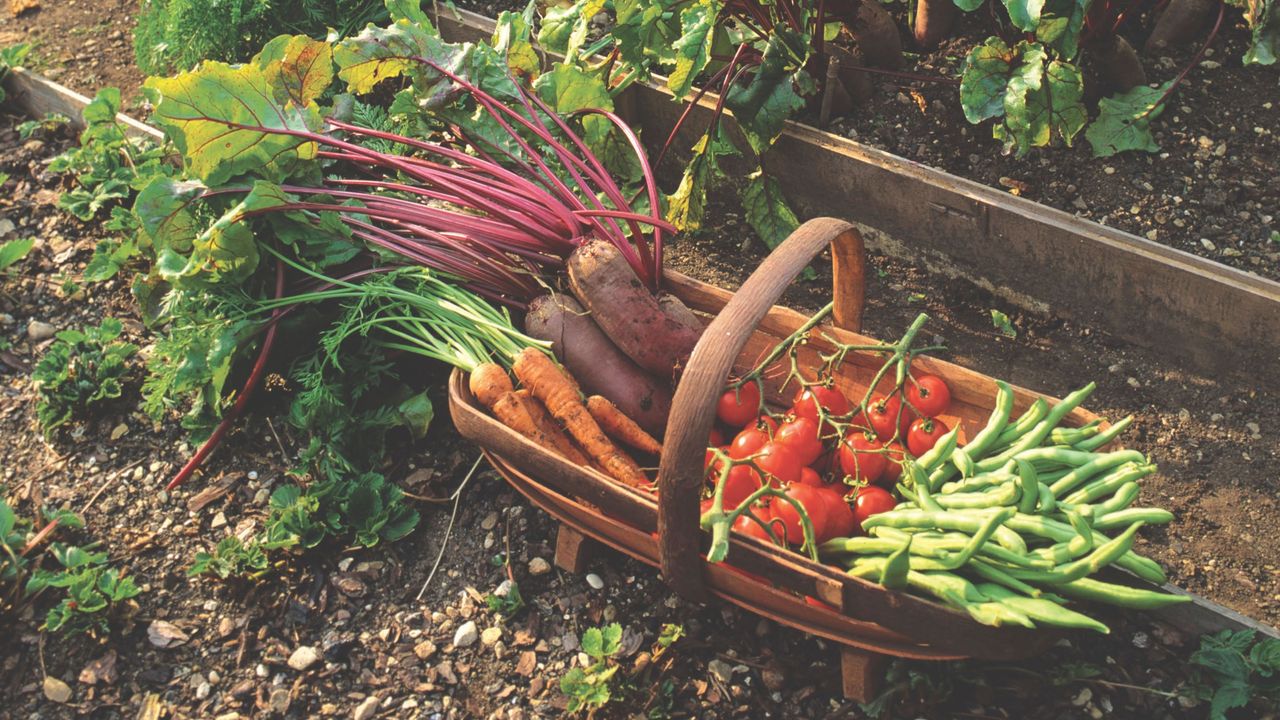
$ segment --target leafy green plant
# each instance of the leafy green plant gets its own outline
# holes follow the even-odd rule
[[[229,536],[218,543],[212,552],[197,552],[192,565],[188,570],[188,576],[210,576],[224,580],[234,577],[241,577],[252,580],[265,576],[269,571],[269,562],[266,550],[272,549],[268,544],[255,539],[245,542],[235,536]]]
[[[21,66],[24,60],[31,50],[30,44],[23,43],[19,44],[0,48],[0,81],[2,81],[12,68]],[[3,102],[6,96],[4,88],[0,84],[0,103]]]
[[[108,399],[119,397],[122,390],[122,383],[128,371],[125,363],[138,349],[136,345],[116,341],[124,329],[119,320],[107,318],[98,327],[60,331],[32,372],[38,395],[37,417],[41,429],[47,436],[77,413],[83,413],[91,406]]]
[[[33,535],[31,522],[18,516],[4,499],[0,497],[0,616],[10,615],[34,601],[48,589],[62,590],[59,600],[47,613],[41,629],[73,635],[93,630],[106,631],[112,611],[123,602],[139,594],[140,590],[132,580],[108,565],[106,554],[77,546],[55,543],[46,551],[33,552],[41,542],[60,529],[74,529],[84,527],[79,517],[67,511],[50,511],[45,513],[45,526]],[[39,567],[45,557],[52,557],[60,567],[54,570]]]
[[[38,132],[52,132],[69,123],[69,118],[59,113],[49,113],[41,118],[24,121],[18,124],[16,128],[19,134],[20,139],[27,140]]]
[[[35,239],[31,237],[4,242],[0,246],[0,274],[7,272],[9,268],[24,258],[34,246]]]
[[[28,581],[26,590],[30,595],[48,588],[62,588],[66,593],[59,603],[49,610],[41,629],[74,635],[93,630],[107,631],[109,613],[122,602],[138,595],[140,590],[131,578],[122,575],[119,570],[107,566],[107,554],[72,546],[54,543],[49,552],[62,567],[55,570],[36,570]]]
[[[613,623],[600,628],[589,628],[583,634],[580,641],[580,648],[592,661],[587,668],[572,667],[560,680],[560,690],[568,697],[567,712],[574,713],[584,711],[593,712],[607,705],[611,698],[611,681],[620,668],[613,659],[621,649],[622,629],[618,623]]]
[[[144,0],[134,33],[135,56],[139,67],[146,73],[159,73],[189,68],[204,60],[233,61],[246,60],[270,38],[283,33],[297,33],[322,37],[333,27],[339,37],[348,35],[370,22],[381,22],[387,15],[381,0]]]
[[[1280,701],[1280,640],[1268,637],[1259,639],[1254,631],[1225,631],[1203,636],[1199,647],[1190,659],[1195,673],[1183,692],[1191,697],[1209,702],[1209,716],[1211,720],[1226,720],[1228,711],[1254,704],[1274,711]]]
[[[990,313],[993,325],[998,330],[1007,337],[1015,340],[1018,334],[1012,322],[1007,314],[997,309],[991,309]]]
[[[505,619],[512,617],[525,607],[525,603],[517,583],[512,579],[502,585],[499,590],[486,595],[485,600],[489,609]]]

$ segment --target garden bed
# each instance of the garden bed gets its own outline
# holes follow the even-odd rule
[[[265,490],[283,481],[296,449],[273,392],[211,461],[208,476],[172,493],[156,490],[191,450],[178,444],[176,428],[150,425],[136,411],[131,391],[93,420],[48,446],[35,433],[13,433],[0,451],[6,486],[23,489],[21,508],[47,501],[84,512],[87,525],[144,589],[131,621],[98,642],[46,637],[28,631],[8,645],[0,664],[11,678],[2,691],[4,704],[22,713],[71,714],[72,708],[105,716],[135,716],[146,703],[181,715],[246,714],[287,704],[292,715],[348,713],[371,697],[384,712],[523,717],[557,713],[564,701],[554,682],[576,658],[575,643],[584,628],[615,619],[647,646],[663,622],[681,622],[689,636],[659,679],[671,679],[672,707],[690,716],[749,716],[761,709],[801,717],[844,716],[857,711],[841,701],[836,653],[831,647],[717,605],[703,610],[675,601],[650,570],[610,553],[588,568],[603,579],[603,590],[591,587],[581,576],[529,573],[533,558],[550,558],[554,528],[486,473],[472,480],[453,529],[449,553],[422,602],[414,599],[429,573],[449,519],[448,504],[422,501],[424,522],[412,538],[386,550],[336,552],[270,579],[264,586],[223,585],[184,577],[194,553],[231,528],[262,521]],[[936,318],[931,328],[953,348],[947,357],[1014,382],[1053,393],[1089,378],[1101,379],[1095,408],[1112,416],[1134,412],[1134,446],[1153,455],[1164,471],[1149,482],[1146,496],[1179,513],[1169,528],[1146,533],[1140,549],[1165,564],[1175,582],[1271,623],[1280,618],[1275,571],[1280,549],[1262,529],[1275,510],[1274,466],[1280,441],[1269,431],[1280,419],[1276,398],[1265,390],[1189,374],[1112,338],[1063,322],[1026,317],[966,284],[923,273],[921,268],[875,255],[870,276],[868,333],[890,337],[923,308]],[[1073,638],[1010,678],[1005,667],[902,665],[898,678],[911,672],[936,684],[924,705],[906,705],[906,712],[1019,716],[1033,709],[1076,713],[1080,707],[1143,717],[1199,717],[1174,698],[1128,689],[1115,683],[1171,690],[1190,672],[1184,660],[1196,643],[1142,614],[1105,613],[1113,636]],[[95,322],[104,314],[125,318],[129,340],[145,343],[147,333],[122,282],[87,287],[69,298],[59,289],[64,278],[77,276],[101,233],[53,207],[62,184],[43,170],[44,160],[68,144],[65,130],[22,141],[13,129],[15,117],[0,132],[1,170],[12,174],[1,214],[16,219],[17,232],[39,234],[23,278],[6,284],[4,398],[0,409],[11,428],[33,426],[33,395],[27,370],[44,347],[28,335],[32,319],[60,328]],[[474,451],[460,444],[444,421],[417,450],[397,453],[387,473],[414,495],[445,498],[462,481]],[[695,247],[691,242],[674,249],[673,267],[733,288],[761,256],[753,247],[742,248],[743,229],[720,204],[716,214],[729,219]],[[530,606],[502,629],[503,647],[451,648],[454,631],[469,618],[483,627],[500,624],[476,597],[495,588],[507,576],[489,560],[509,543],[514,575]],[[65,712],[55,712],[41,692],[40,656],[48,673],[69,683],[75,694]],[[797,287],[785,301],[807,310],[823,300],[827,277]],[[169,648],[156,647],[148,632],[155,621],[172,622],[191,639]],[[990,307],[1009,309],[1020,333],[1017,339],[1000,339],[986,318]],[[78,676],[92,660],[113,656],[118,677],[90,685]],[[288,666],[297,647],[317,647],[325,658],[305,672]],[[227,493],[194,510],[190,503],[205,487],[227,486]],[[791,657],[816,658],[803,677],[788,672]],[[1255,440],[1246,422],[1269,430]],[[623,706],[638,709],[649,700],[644,695]]]

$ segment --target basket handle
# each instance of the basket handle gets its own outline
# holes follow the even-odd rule
[[[753,331],[796,277],[825,247],[832,247],[834,318],[835,326],[856,332],[860,330],[865,296],[865,250],[862,237],[851,223],[831,218],[815,218],[801,225],[762,262],[706,328],[690,357],[674,396],[665,434],[658,476],[658,529],[661,572],[668,585],[685,599],[700,602],[708,599],[701,550],[703,540],[699,522],[699,492],[703,484],[706,441],[715,418],[715,406],[735,362]]]

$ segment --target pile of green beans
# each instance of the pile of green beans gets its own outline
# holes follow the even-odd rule
[[[1104,624],[1064,604],[1077,599],[1148,610],[1187,601],[1186,597],[1098,581],[1088,577],[1112,563],[1158,585],[1167,579],[1159,564],[1132,551],[1135,535],[1143,526],[1170,522],[1173,514],[1158,508],[1131,507],[1139,495],[1139,481],[1157,470],[1141,453],[1130,450],[1100,452],[1133,421],[1128,417],[1103,430],[1098,421],[1082,427],[1064,427],[1058,424],[1094,390],[1092,382],[1053,406],[1039,398],[1017,419],[1011,418],[1014,396],[1010,386],[1000,381],[994,409],[985,427],[964,446],[957,443],[957,428],[939,440],[934,449],[914,460],[906,459],[897,488],[904,500],[891,511],[869,517],[863,524],[866,536],[832,539],[818,548],[821,555],[858,577],[929,595],[985,624],[1035,627],[1039,624],[1110,632]]]

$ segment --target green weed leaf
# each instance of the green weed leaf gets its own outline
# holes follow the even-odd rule
[[[28,254],[33,247],[36,240],[32,237],[8,241],[0,245],[0,271],[5,270],[21,260]]]
[[[709,60],[717,19],[724,5],[716,0],[699,0],[685,9],[680,13],[681,36],[674,45],[676,55],[674,68],[668,78],[668,87],[676,98],[682,98],[689,93],[696,78],[705,68]]]
[[[1085,134],[1093,150],[1095,157],[1108,157],[1118,153],[1133,150],[1156,152],[1160,149],[1150,131],[1150,123],[1164,111],[1164,103],[1157,104],[1170,86],[1170,81],[1156,88],[1138,86],[1124,93],[1099,100],[1100,114],[1089,126]]]
[[[791,209],[782,193],[781,187],[776,178],[765,174],[763,170],[759,170],[747,177],[747,183],[741,191],[741,198],[747,221],[756,233],[770,249],[775,248],[793,232],[800,224],[798,218]]]

